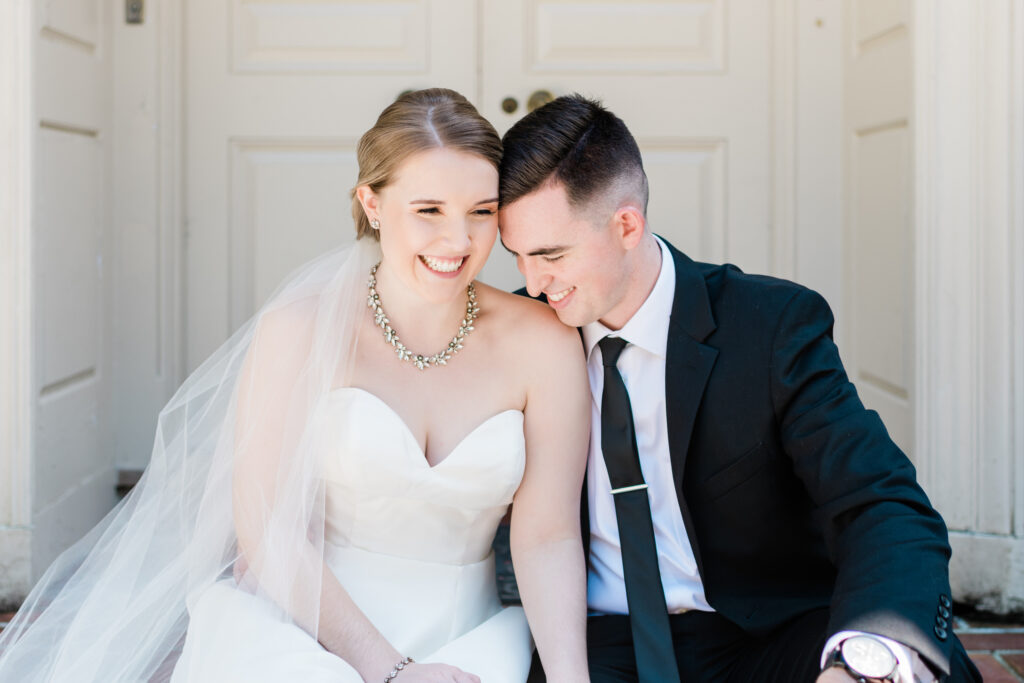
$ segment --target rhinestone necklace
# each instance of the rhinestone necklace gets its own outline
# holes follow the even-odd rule
[[[392,327],[389,320],[382,307],[380,297],[376,289],[376,273],[380,263],[371,268],[368,284],[369,293],[367,298],[368,306],[374,309],[375,324],[384,330],[384,338],[394,349],[399,360],[412,362],[420,371],[433,366],[444,366],[463,346],[464,338],[474,330],[473,323],[479,313],[479,306],[476,302],[475,285],[471,282],[467,288],[466,314],[460,324],[459,329],[445,349],[431,356],[424,356],[410,352],[399,339],[397,331]]]

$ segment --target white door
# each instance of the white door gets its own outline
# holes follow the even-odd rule
[[[100,0],[37,2],[33,40],[35,121],[32,236],[33,244],[34,388],[36,392],[32,504],[32,570],[36,579],[57,555],[99,521],[115,502],[114,461],[100,427],[106,420],[103,409],[109,367],[104,354],[105,287],[104,258],[109,252],[110,194],[109,190],[111,53],[108,5]]]
[[[443,85],[471,95],[477,87],[476,3],[471,0],[385,0],[358,2],[347,0],[190,0],[185,7],[186,71],[186,367],[190,372],[253,312],[290,270],[322,251],[354,239],[348,193],[357,178],[355,146],[361,133],[371,126],[382,109],[404,89]]]
[[[531,94],[544,89],[556,96],[576,92],[599,99],[625,121],[639,143],[650,183],[649,221],[652,228],[694,258],[716,262],[729,261],[756,273],[771,269],[771,164],[772,104],[771,3],[753,2],[728,9],[725,0],[649,2],[610,0],[583,3],[576,0],[483,0],[484,12],[481,112],[503,132],[526,111]],[[488,269],[511,279],[516,275],[513,261],[494,257]],[[504,98],[515,98],[519,107],[510,115],[501,108]]]
[[[845,348],[844,355],[847,370],[865,404],[878,411],[895,442],[913,457],[914,318],[912,116],[912,59],[909,33],[910,13],[909,2],[873,3],[848,3],[846,21],[846,145],[844,162],[846,181],[846,217],[844,235]]]
[[[734,262],[753,272],[771,269],[771,4],[751,2],[740,11],[727,12],[725,0],[652,2],[505,0],[423,0],[419,2],[355,2],[340,0],[191,0],[186,7],[187,83],[187,368],[192,369],[247,317],[291,268],[331,245],[353,238],[347,191],[356,179],[353,143],[393,97],[406,88],[443,85],[463,92],[502,133],[525,112],[531,93],[542,89],[558,95],[576,91],[600,98],[627,122],[641,146],[651,185],[651,226],[696,259]],[[521,285],[513,260],[498,247],[481,277],[508,290]],[[517,100],[517,110],[506,114],[501,105],[508,96]]]

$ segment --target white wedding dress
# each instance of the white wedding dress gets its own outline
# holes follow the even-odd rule
[[[400,652],[420,662],[443,662],[480,676],[485,683],[524,683],[529,669],[533,645],[522,608],[503,608],[498,599],[491,542],[520,482],[526,462],[522,412],[511,410],[493,415],[468,434],[445,459],[431,468],[410,430],[395,411],[371,392],[347,387],[329,391],[316,414],[313,429],[325,429],[333,449],[326,453],[323,470],[327,488],[324,560],[351,597],[388,641]],[[172,677],[173,683],[217,681],[332,683],[362,680],[353,667],[327,651],[304,630],[274,617],[274,607],[225,579],[189,599],[189,623],[185,645]]]

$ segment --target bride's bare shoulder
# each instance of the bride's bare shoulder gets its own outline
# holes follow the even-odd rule
[[[317,311],[316,300],[312,297],[305,297],[279,304],[272,301],[255,319],[255,338],[260,343],[295,347],[309,345],[315,326]]]
[[[482,309],[489,310],[492,320],[491,327],[502,338],[516,345],[521,351],[572,354],[582,352],[580,338],[577,329],[563,324],[551,308],[546,304],[528,297],[507,292],[478,282],[478,300]]]

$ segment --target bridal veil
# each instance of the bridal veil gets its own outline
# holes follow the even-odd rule
[[[150,463],[135,489],[88,534],[58,558],[33,589],[11,624],[0,635],[0,681],[167,681],[188,627],[188,602],[218,579],[235,575],[242,589],[264,596],[282,621],[295,623],[317,638],[324,549],[324,487],[321,479],[323,430],[310,429],[327,392],[346,381],[354,358],[357,321],[366,313],[366,283],[370,267],[380,259],[378,243],[362,238],[353,245],[325,254],[295,272],[266,305],[188,378],[160,413]]]

